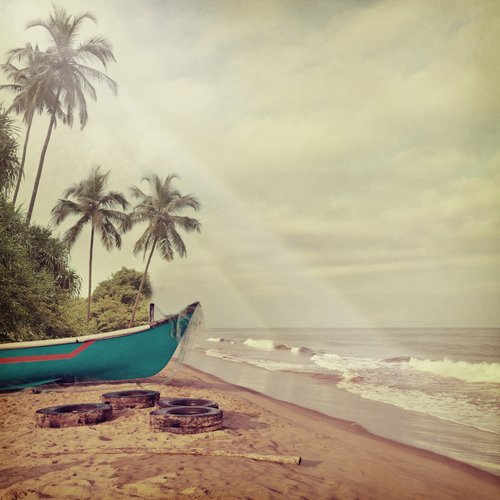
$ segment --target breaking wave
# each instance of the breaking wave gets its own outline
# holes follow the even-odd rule
[[[275,344],[274,341],[266,339],[260,340],[249,338],[243,342],[243,344],[256,349],[264,350],[269,351],[274,350],[289,351],[293,354],[304,353],[308,353],[313,354],[313,350],[307,347],[303,346],[293,346],[286,344]]]
[[[339,371],[348,377],[350,373],[357,373],[362,370],[376,369],[381,365],[382,361],[378,361],[371,358],[348,357],[342,356],[332,353],[326,353],[322,354],[315,354],[310,358],[318,367],[334,371]]]
[[[263,339],[265,340],[256,340],[251,338],[247,338],[243,343],[243,344],[256,349],[264,350],[268,351],[274,349],[274,342],[271,340]]]
[[[485,362],[479,363],[471,363],[464,361],[454,361],[447,358],[436,361],[411,358],[408,363],[413,369],[442,377],[451,377],[471,383],[477,382],[500,383],[500,363],[489,363]]]
[[[435,361],[410,357],[397,357],[380,360],[369,358],[347,357],[342,356],[332,353],[314,354],[311,359],[317,366],[329,370],[343,372],[346,376],[350,373],[356,373],[362,370],[371,370],[380,369],[385,366],[398,365],[403,369],[412,369],[421,372],[440,377],[454,378],[471,383],[479,382],[488,383],[500,383],[500,363],[471,363],[464,361],[454,361],[447,358]]]

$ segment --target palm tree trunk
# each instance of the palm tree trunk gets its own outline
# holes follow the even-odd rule
[[[137,295],[135,301],[133,309],[132,314],[128,327],[132,327],[135,317],[136,312],[139,302],[139,301],[145,281],[150,263],[155,249],[156,243],[156,239],[152,246],[150,254],[148,258],[145,270],[142,277]]]
[[[17,199],[21,183],[23,177],[25,161],[26,157],[27,149],[33,118],[33,114],[31,114],[27,124],[27,126],[25,138],[20,166],[19,175],[17,181],[15,192],[13,198],[13,205],[15,206]]]
[[[28,210],[26,218],[28,222],[30,222],[33,211],[42,172],[46,153],[51,136],[52,130],[55,124],[56,119],[55,116],[55,110],[52,114],[47,134],[42,150],[41,154],[37,173]]]
[[[88,292],[87,315],[87,324],[90,320],[91,309],[92,295],[92,267],[93,255],[94,233],[94,224],[92,223],[90,243],[89,269],[89,281]]]
[[[61,93],[62,88],[59,88],[56,95],[54,103],[54,108],[51,115],[51,118],[47,134],[42,150],[40,158],[39,163],[38,169],[28,211],[26,218],[28,222],[30,222],[36,198],[44,163],[45,157],[50,140],[52,131],[55,125],[56,121],[56,108],[59,102],[59,98]]]

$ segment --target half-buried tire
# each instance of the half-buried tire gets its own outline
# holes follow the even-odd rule
[[[195,406],[208,407],[219,408],[219,404],[209,399],[189,398],[161,398],[157,403],[158,408],[164,408],[184,406]]]
[[[128,390],[124,391],[112,392],[101,395],[102,402],[111,404],[114,410],[133,408],[146,408],[155,406],[160,397],[160,393],[157,391],[141,390]]]
[[[95,403],[97,404],[76,404],[50,407],[37,410],[35,415],[38,427],[55,428],[86,425],[91,425],[103,422],[109,420],[112,415],[112,406],[108,404]]]
[[[169,432],[177,434],[193,434],[218,430],[222,428],[223,416],[223,411],[217,408],[202,406],[179,406],[173,407],[161,408],[150,413],[150,427],[153,432]]]

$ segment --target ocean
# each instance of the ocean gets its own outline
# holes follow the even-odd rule
[[[182,358],[185,363],[237,385],[332,416],[355,422],[375,434],[450,457],[500,475],[500,329],[284,329],[206,329],[195,331]]]

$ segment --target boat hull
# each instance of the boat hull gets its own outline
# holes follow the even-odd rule
[[[143,329],[134,329],[94,336],[56,341],[25,343],[9,348],[0,345],[0,390],[18,389],[53,382],[81,382],[132,379],[149,377],[161,371],[172,358],[198,307],[197,303],[189,306],[178,314],[170,316],[163,321],[144,326]]]

